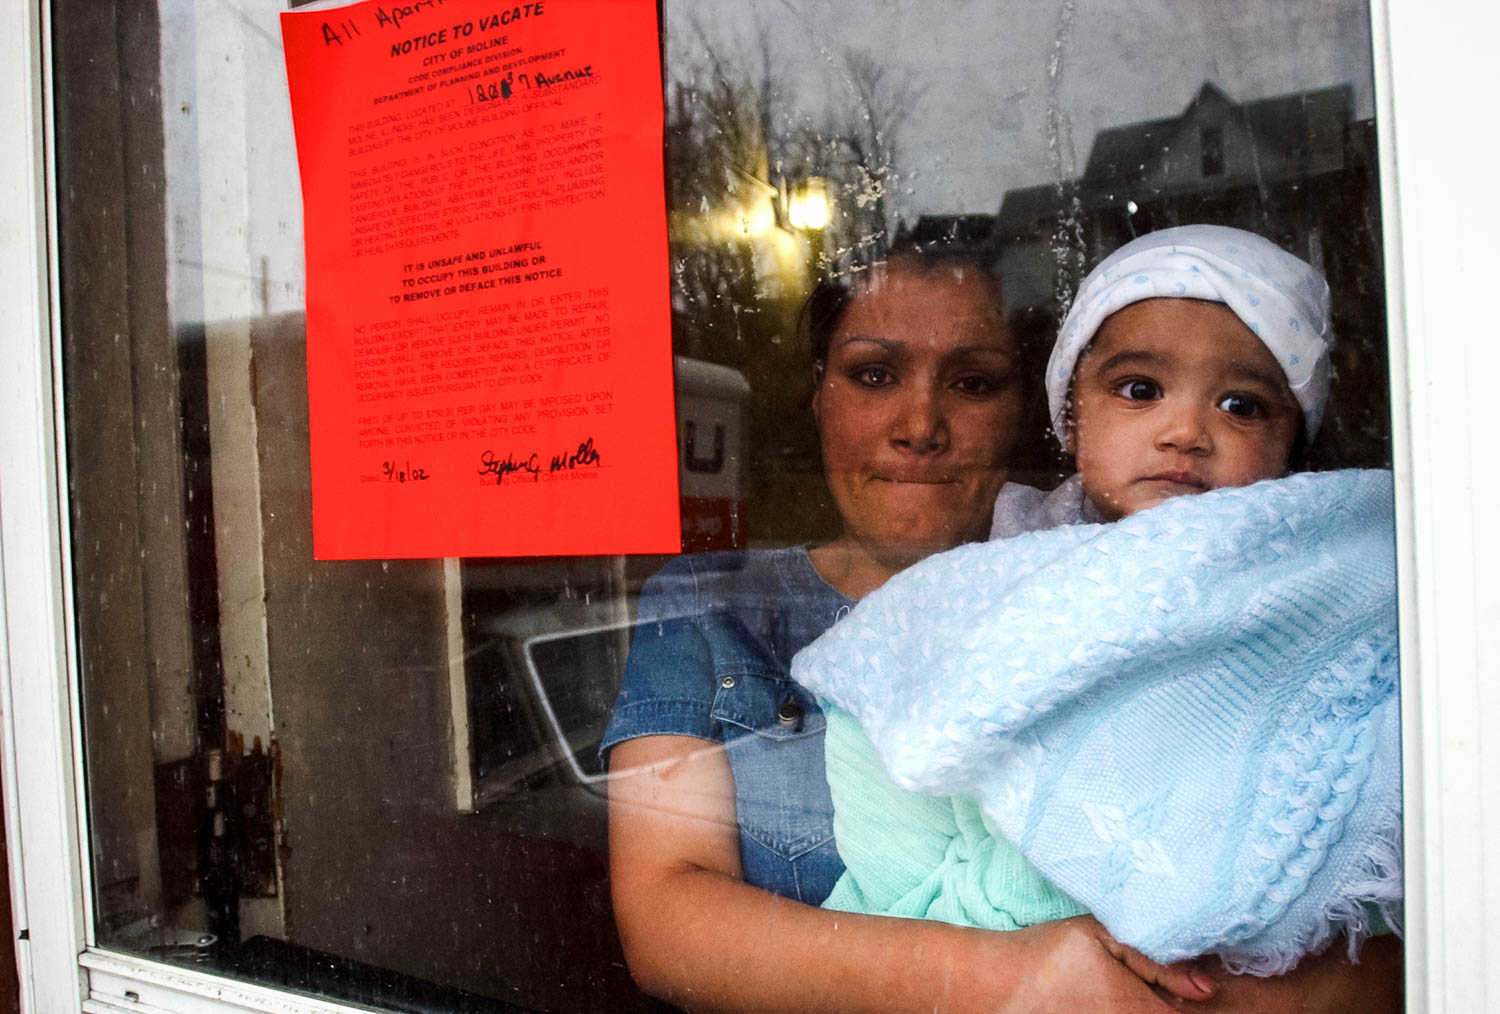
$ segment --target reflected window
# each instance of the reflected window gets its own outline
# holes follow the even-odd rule
[[[1224,172],[1223,132],[1221,127],[1203,127],[1200,134],[1201,158],[1201,172],[1204,177],[1219,175]]]

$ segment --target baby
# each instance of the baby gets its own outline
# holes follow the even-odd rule
[[[1055,429],[1077,461],[1078,473],[1051,494],[1009,485],[996,503],[995,541],[936,556],[897,576],[794,660],[793,677],[826,701],[828,766],[839,850],[849,870],[825,905],[1005,929],[1092,911],[1118,939],[1163,962],[1216,952],[1234,969],[1277,975],[1342,931],[1354,946],[1396,916],[1401,896],[1399,745],[1391,477],[1380,471],[1289,475],[1318,427],[1328,388],[1328,286],[1311,267],[1257,236],[1227,227],[1188,226],[1146,235],[1108,257],[1085,279],[1048,362],[1047,389]]]
[[[1047,367],[1046,386],[1054,430],[1077,462],[1077,474],[1046,500],[1032,488],[1011,483],[997,501],[993,538],[1069,523],[1115,520],[1170,497],[1286,475],[1319,429],[1329,386],[1329,295],[1327,283],[1310,266],[1254,234],[1225,227],[1196,225],[1167,229],[1138,238],[1109,256],[1087,277],[1063,325]],[[1179,410],[1195,405],[1192,421],[1207,425],[1184,447],[1179,433],[1140,430],[1189,417]]]

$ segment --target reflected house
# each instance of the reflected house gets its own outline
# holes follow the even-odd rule
[[[1081,243],[1089,265],[1137,235],[1178,224],[1210,222],[1257,231],[1328,271],[1328,246],[1368,245],[1373,236],[1356,234],[1377,224],[1373,193],[1347,184],[1374,172],[1375,153],[1372,121],[1353,121],[1353,89],[1347,85],[1238,104],[1212,83],[1205,83],[1180,116],[1105,129],[1096,134],[1083,175],[1079,179],[1009,191],[1002,200],[997,231],[1004,247],[1002,273],[1019,305],[1034,305],[1051,300],[1057,275],[1052,249],[1058,237]],[[1079,280],[1071,271],[1064,279],[1071,287]]]
[[[1315,464],[1388,465],[1386,363],[1375,135],[1373,120],[1353,120],[1353,91],[1348,84],[1238,104],[1213,83],[1205,83],[1179,116],[1104,129],[1096,135],[1082,177],[1005,193],[995,230],[999,269],[1012,310],[1039,332],[1055,331],[1062,301],[1072,294],[1086,269],[1135,236],[1174,225],[1205,222],[1239,227],[1268,237],[1322,270],[1333,289],[1333,326],[1340,341],[1334,355],[1335,388],[1325,433],[1315,446]]]

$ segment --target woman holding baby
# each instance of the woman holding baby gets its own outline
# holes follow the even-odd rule
[[[1326,388],[1327,350],[1300,369],[1259,339],[1223,298],[1134,298],[1115,306],[1075,345],[1065,379],[1063,432],[1084,476],[1047,496],[1005,482],[1027,394],[1020,350],[1007,323],[998,286],[979,264],[957,254],[909,252],[877,264],[851,288],[820,287],[807,310],[815,387],[813,410],[842,533],[824,546],[679,558],[649,583],[614,719],[604,741],[611,768],[611,867],[617,920],[632,972],[645,990],[689,1009],[760,1010],[1250,1010],[1399,1009],[1399,946],[1387,937],[1370,942],[1355,966],[1335,946],[1276,979],[1232,976],[1206,963],[1160,964],[1125,946],[1019,859],[1017,913],[1005,931],[820,908],[844,872],[824,764],[825,713],[817,698],[790,677],[792,658],[874,591],[920,560],[988,537],[993,519],[1005,532],[1122,518],[1174,496],[1284,475],[1315,426]]]

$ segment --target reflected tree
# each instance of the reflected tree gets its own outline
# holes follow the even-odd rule
[[[758,539],[804,539],[824,534],[828,526],[816,439],[806,407],[810,384],[805,352],[796,338],[796,314],[812,285],[823,273],[845,272],[884,253],[899,217],[899,132],[919,94],[911,74],[893,70],[863,51],[848,50],[836,60],[836,86],[828,90],[826,107],[810,112],[791,105],[780,85],[776,55],[763,25],[751,45],[720,46],[700,22],[689,18],[686,29],[697,58],[674,58],[667,105],[667,152],[673,292],[674,345],[678,353],[730,366],[744,373],[753,390],[747,452],[752,536]],[[828,226],[820,230],[794,228],[789,217],[788,197],[814,177],[823,183],[830,202]],[[787,425],[801,417],[808,425]]]
[[[852,240],[845,253],[855,261],[879,256],[888,246],[888,237],[894,234],[899,206],[898,151],[901,131],[923,90],[910,67],[896,67],[862,50],[850,49],[842,54],[843,81],[848,104],[829,113],[824,135],[831,143],[834,156],[824,173],[840,183],[840,190],[846,199],[837,208],[844,234]]]

